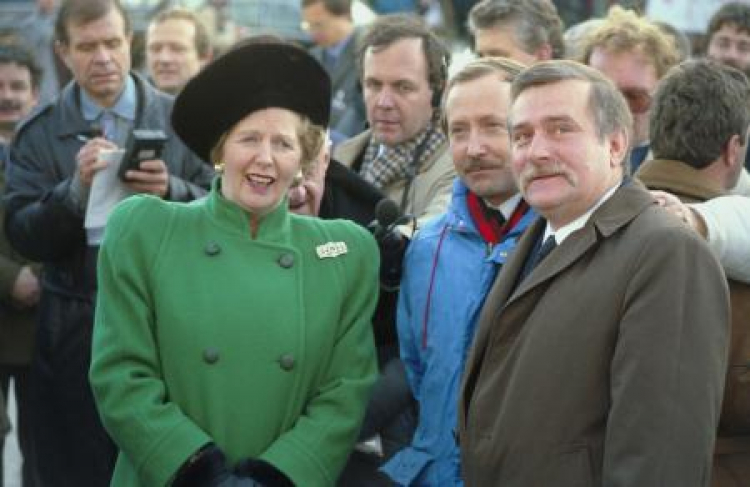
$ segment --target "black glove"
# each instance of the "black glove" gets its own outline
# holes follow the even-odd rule
[[[172,483],[172,487],[264,487],[251,478],[245,478],[233,474],[228,470],[224,453],[214,443],[209,443],[202,448],[181,467]]]
[[[256,483],[252,485],[260,487],[295,487],[295,485],[286,475],[271,464],[263,460],[251,458],[238,463],[234,470],[235,474],[242,478],[252,478]]]

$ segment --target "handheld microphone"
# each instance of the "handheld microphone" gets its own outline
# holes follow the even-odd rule
[[[369,226],[372,233],[378,244],[381,256],[380,277],[381,288],[387,291],[394,291],[399,289],[403,259],[409,241],[396,227],[401,224],[409,223],[414,218],[408,215],[402,215],[399,206],[392,200],[385,198],[378,202],[375,208],[375,220]]]

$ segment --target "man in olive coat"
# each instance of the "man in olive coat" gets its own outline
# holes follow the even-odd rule
[[[465,369],[459,406],[460,440],[466,486],[708,486],[727,363],[729,316],[726,281],[719,265],[701,238],[655,204],[641,184],[623,177],[631,120],[626,103],[612,83],[595,70],[571,61],[546,61],[528,68],[513,82],[510,118],[513,171],[524,199],[543,217],[531,226],[494,283],[480,317],[478,332]]]

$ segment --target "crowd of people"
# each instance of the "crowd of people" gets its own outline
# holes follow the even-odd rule
[[[351,0],[299,0],[307,44],[271,33],[249,35],[225,47],[199,12],[174,7],[158,12],[145,29],[144,69],[133,66],[131,18],[119,0],[44,0],[16,35],[0,39],[0,291],[0,391],[6,398],[12,383],[19,413],[11,425],[0,402],[0,438],[15,427],[23,457],[23,487],[114,486],[236,487],[337,486],[748,486],[750,478],[750,3],[726,2],[708,22],[705,53],[697,53],[682,31],[621,6],[568,28],[551,0],[487,0],[460,3],[474,56],[467,63],[452,63],[452,47],[418,14],[382,14],[366,25],[354,24]]]

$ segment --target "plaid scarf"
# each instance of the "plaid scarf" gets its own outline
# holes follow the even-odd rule
[[[431,121],[426,129],[417,136],[408,141],[393,147],[388,147],[371,137],[365,152],[362,165],[360,169],[360,174],[364,179],[380,189],[384,189],[396,181],[407,179],[416,175],[417,168],[413,167],[413,161],[416,151],[422,147],[418,165],[419,167],[435,153],[446,140],[442,130],[436,129]]]

